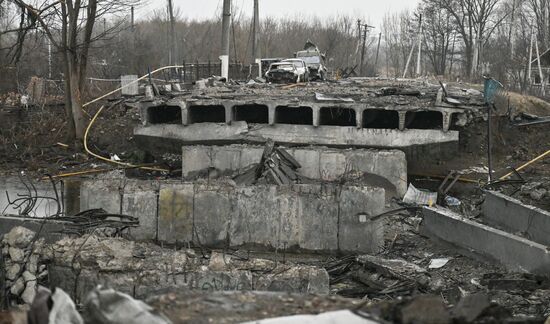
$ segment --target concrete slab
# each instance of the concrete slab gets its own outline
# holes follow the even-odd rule
[[[157,209],[158,205],[158,198],[160,186],[159,182],[153,182],[135,181],[135,180],[127,183],[124,189],[122,200],[122,213],[128,215],[133,216],[138,218],[140,225],[136,228],[130,228],[129,231],[130,235],[135,239],[139,241],[148,241],[157,239],[158,221],[158,213]]]
[[[232,192],[229,187],[225,187],[202,185],[195,185],[194,189],[193,208],[193,243],[210,247],[226,247],[229,243],[229,229],[232,218],[232,200],[230,196]]]
[[[83,211],[96,208],[102,208],[109,213],[121,213],[122,208],[121,201],[123,194],[126,179],[110,179],[108,180],[95,180],[82,182],[80,190],[81,194],[80,197],[81,201],[80,206],[80,210]]]
[[[398,150],[334,149],[323,147],[283,148],[290,154],[303,166],[299,171],[303,176],[322,181],[334,181],[346,174],[365,174],[378,176],[386,180],[386,184],[376,183],[376,186],[386,187],[391,186],[396,187],[392,190],[399,198],[405,195],[407,188],[407,161],[404,153]],[[263,147],[246,145],[233,145],[229,146],[182,146],[182,159],[183,177],[195,176],[197,172],[213,166],[222,171],[235,171],[246,168],[260,161],[263,151]],[[237,164],[237,156],[240,152],[240,159]]]
[[[266,139],[271,139],[277,143],[293,145],[318,145],[334,147],[349,147],[399,149],[413,146],[446,143],[458,143],[459,137],[459,131],[428,130],[410,129],[401,131],[397,129],[359,129],[355,127],[321,126],[277,124],[264,127],[253,127],[249,128],[246,122],[234,122],[230,125],[215,123],[204,123],[185,126],[173,124],[150,125],[137,127],[134,132],[135,138],[144,149],[154,152],[160,150],[169,150],[177,153],[182,145],[206,145],[235,144],[245,142],[252,144],[257,143],[265,143]]]
[[[379,202],[384,200],[385,194],[384,189],[380,188],[352,187],[346,187],[341,190],[338,200],[339,202],[339,250],[349,252],[376,253],[383,249],[385,229],[385,219],[380,219],[372,221],[368,218],[381,214],[384,210],[384,204]],[[360,214],[369,216],[365,218],[358,215]]]
[[[425,207],[423,211],[424,218],[422,225],[423,232],[429,236],[455,245],[461,249],[465,249],[489,258],[504,265],[511,271],[527,272],[544,275],[548,274],[550,270],[550,252],[546,246],[506,232],[463,218],[459,215],[446,209]]]
[[[197,246],[220,248],[245,246],[275,250],[288,249],[299,249],[315,251],[335,251],[339,250],[370,253],[379,251],[384,241],[382,236],[384,224],[359,222],[356,213],[363,212],[373,215],[381,213],[384,208],[384,189],[378,188],[340,186],[336,184],[277,186],[273,185],[238,187],[222,183],[164,183],[136,180],[126,181],[119,192],[119,181],[108,183],[102,180],[86,182],[82,187],[83,207],[97,208],[107,206],[108,211],[122,208],[123,213],[140,218],[141,227],[130,230],[136,241],[156,240],[167,243],[192,243]]]
[[[161,185],[159,194],[158,209],[158,240],[169,243],[184,242],[191,242],[193,239],[193,222],[194,200],[194,188],[193,184],[188,184],[172,185]]]
[[[299,228],[300,232],[299,241],[301,247],[305,249],[318,250],[324,250],[326,251],[338,249],[338,237],[339,225],[338,221],[339,205],[336,197],[338,190],[335,186],[329,185],[310,186],[306,185],[295,185],[294,188],[302,198],[300,204],[300,211]],[[323,196],[326,199],[318,199]]]
[[[514,233],[520,233],[529,239],[538,243],[550,246],[550,213],[537,207],[526,205],[518,200],[495,191],[486,191],[486,197],[483,206],[483,219],[488,223],[497,226]]]

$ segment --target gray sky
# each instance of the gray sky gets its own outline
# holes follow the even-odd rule
[[[367,18],[370,23],[378,28],[385,13],[390,12],[399,12],[405,9],[413,9],[420,0],[303,0],[260,0],[260,16],[288,17],[286,16],[294,17],[298,15],[307,17],[311,15],[316,15],[320,17],[334,16],[336,14],[345,14],[360,18]],[[223,0],[174,0],[174,4],[182,12],[183,16],[193,19],[205,19],[216,17],[220,14]],[[166,0],[150,0],[148,5],[140,9],[140,16],[147,16],[152,10],[165,7],[167,2]],[[234,7],[248,15],[252,15],[253,0],[233,0]]]

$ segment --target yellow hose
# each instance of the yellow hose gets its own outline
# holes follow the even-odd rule
[[[83,139],[85,151],[90,155],[91,155],[101,160],[111,163],[127,167],[134,167],[139,168],[144,170],[164,172],[168,172],[169,170],[157,168],[147,167],[139,167],[131,164],[118,161],[114,161],[109,158],[103,157],[89,150],[87,144],[87,139],[89,131],[97,118],[103,110],[105,106],[102,106],[94,116],[86,129],[84,135],[84,139]]]
[[[550,150],[549,150],[532,160],[515,169],[517,171],[519,171],[540,160],[549,155],[550,155]],[[512,172],[509,173],[500,178],[500,180],[504,180],[514,174],[513,170]]]
[[[145,170],[163,172],[168,172],[169,170],[157,168],[147,167],[141,167],[133,165],[129,163],[114,161],[109,158],[104,157],[89,150],[87,143],[87,139],[89,131],[99,115],[100,115],[104,108],[103,105],[94,116],[88,125],[85,131],[83,142],[85,150],[88,154],[97,158],[103,161],[127,167],[133,167]],[[159,68],[131,82],[97,98],[82,105],[83,108],[89,105],[107,97],[125,88],[146,78],[151,75],[163,70],[175,68],[183,68],[183,66],[176,65],[178,66],[167,66]]]

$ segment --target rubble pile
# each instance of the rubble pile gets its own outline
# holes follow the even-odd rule
[[[76,291],[76,301],[82,300],[90,290],[99,284],[111,287],[125,293],[140,297],[148,296],[160,290],[172,287],[213,291],[236,290],[290,291],[305,293],[328,293],[329,287],[328,274],[323,268],[312,266],[250,258],[243,256],[212,252],[200,256],[192,249],[166,249],[153,244],[138,243],[120,238],[107,238],[89,235],[79,238],[65,238],[44,248],[43,258],[48,260],[50,271],[50,284],[71,292]]]
[[[307,182],[307,178],[301,175],[298,171],[301,167],[300,163],[295,160],[290,154],[280,147],[275,147],[274,142],[270,140],[266,144],[261,160],[258,165],[253,165],[241,173],[234,177],[235,182],[240,185],[264,184],[285,185],[296,183],[302,183]]]
[[[44,246],[44,238],[38,239],[33,231],[23,227],[15,227],[9,233],[5,235],[1,242],[3,265],[4,276],[6,280],[5,287],[8,292],[8,296],[9,300],[16,304],[21,303],[31,304],[35,296],[38,282],[46,279],[48,275],[48,271],[45,266],[40,260],[40,254]]]

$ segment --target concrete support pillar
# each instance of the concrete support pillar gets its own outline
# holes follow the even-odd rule
[[[399,119],[399,130],[402,131],[405,129],[406,116],[406,112],[404,111],[398,111]]]
[[[268,121],[269,125],[274,125],[276,120],[276,105],[274,104],[268,104]]]
[[[181,111],[182,120],[182,124],[185,126],[189,125],[189,113],[188,104],[185,102],[184,102],[179,105],[181,107],[182,113]]]
[[[320,107],[316,106],[312,106],[311,109],[312,107],[313,126],[315,127],[318,127],[320,123]]]
[[[190,105],[186,102],[181,105],[182,115],[182,123],[185,127],[186,126],[190,125],[191,121],[190,120]]]
[[[356,126],[358,129],[362,129],[363,125],[363,109],[359,108],[357,108],[355,109],[356,117]]]
[[[449,131],[450,126],[452,118],[452,113],[446,112],[441,114],[443,114],[443,131],[445,132]]]
[[[231,125],[234,116],[233,111],[233,107],[235,107],[231,104],[225,103],[223,105],[225,109],[225,121],[227,125]]]

